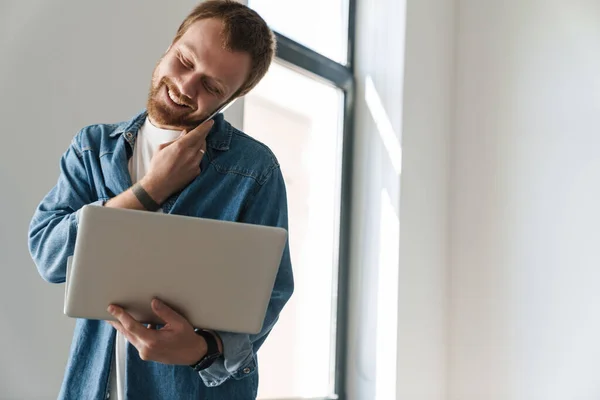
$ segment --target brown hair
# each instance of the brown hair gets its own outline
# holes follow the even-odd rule
[[[177,42],[194,22],[204,19],[215,18],[223,21],[223,48],[230,51],[247,52],[251,57],[251,70],[245,82],[234,96],[239,97],[246,94],[257,85],[267,72],[275,54],[276,42],[274,34],[260,15],[250,8],[233,0],[207,0],[197,5],[181,24],[173,40],[173,44]]]

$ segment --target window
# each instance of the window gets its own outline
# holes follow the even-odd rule
[[[267,21],[271,24],[272,29],[339,63],[346,63],[348,50],[348,0],[304,0],[300,2],[288,0],[249,0],[248,4],[258,12]]]
[[[341,120],[343,101],[342,91],[328,84],[306,76],[277,63],[272,66],[267,76],[245,99],[244,128],[249,135],[268,145],[279,158],[288,193],[290,243],[296,288],[293,296],[259,355],[261,362],[261,378],[260,398],[326,398],[334,393],[336,313],[336,287],[339,228],[339,219],[341,184],[342,141]]]
[[[273,28],[278,40],[277,58],[264,80],[245,98],[243,128],[248,134],[269,146],[280,162],[288,193],[290,247],[295,279],[295,292],[270,336],[258,353],[261,370],[259,399],[344,399],[345,376],[347,286],[349,227],[349,211],[354,83],[352,69],[354,0],[333,0],[325,2],[292,3],[282,0],[250,0],[249,5],[257,10]],[[298,14],[312,12],[319,9],[315,16]]]

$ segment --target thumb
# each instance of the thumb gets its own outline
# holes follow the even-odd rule
[[[163,302],[156,298],[152,300],[151,305],[153,312],[162,320],[167,324],[180,324],[186,321],[185,318],[171,308]]]
[[[181,139],[183,141],[188,142],[191,144],[196,144],[201,142],[206,139],[207,136],[211,130],[214,124],[214,120],[209,120],[202,123],[195,128],[186,133]]]
[[[159,150],[163,150],[165,148],[169,146],[178,140],[177,138],[176,140],[175,140],[161,144],[158,148]]]

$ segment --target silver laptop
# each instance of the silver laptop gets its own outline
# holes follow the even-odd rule
[[[81,210],[74,254],[67,266],[64,313],[70,317],[106,320],[115,319],[106,310],[109,304],[117,304],[125,308],[134,318],[143,323],[163,323],[152,311],[150,305],[154,296],[162,300],[188,319],[194,327],[223,331],[254,334],[260,332],[287,239],[287,231],[280,228],[158,213],[94,206],[86,206]]]

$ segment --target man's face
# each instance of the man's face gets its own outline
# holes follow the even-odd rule
[[[177,42],[173,44],[159,62],[153,73],[151,88],[147,105],[149,117],[153,123],[161,128],[179,130],[195,128],[202,119],[207,117],[232,96],[245,81],[250,71],[251,62],[250,55],[244,52],[231,52],[222,48],[222,22],[217,19],[205,19],[194,22]]]

